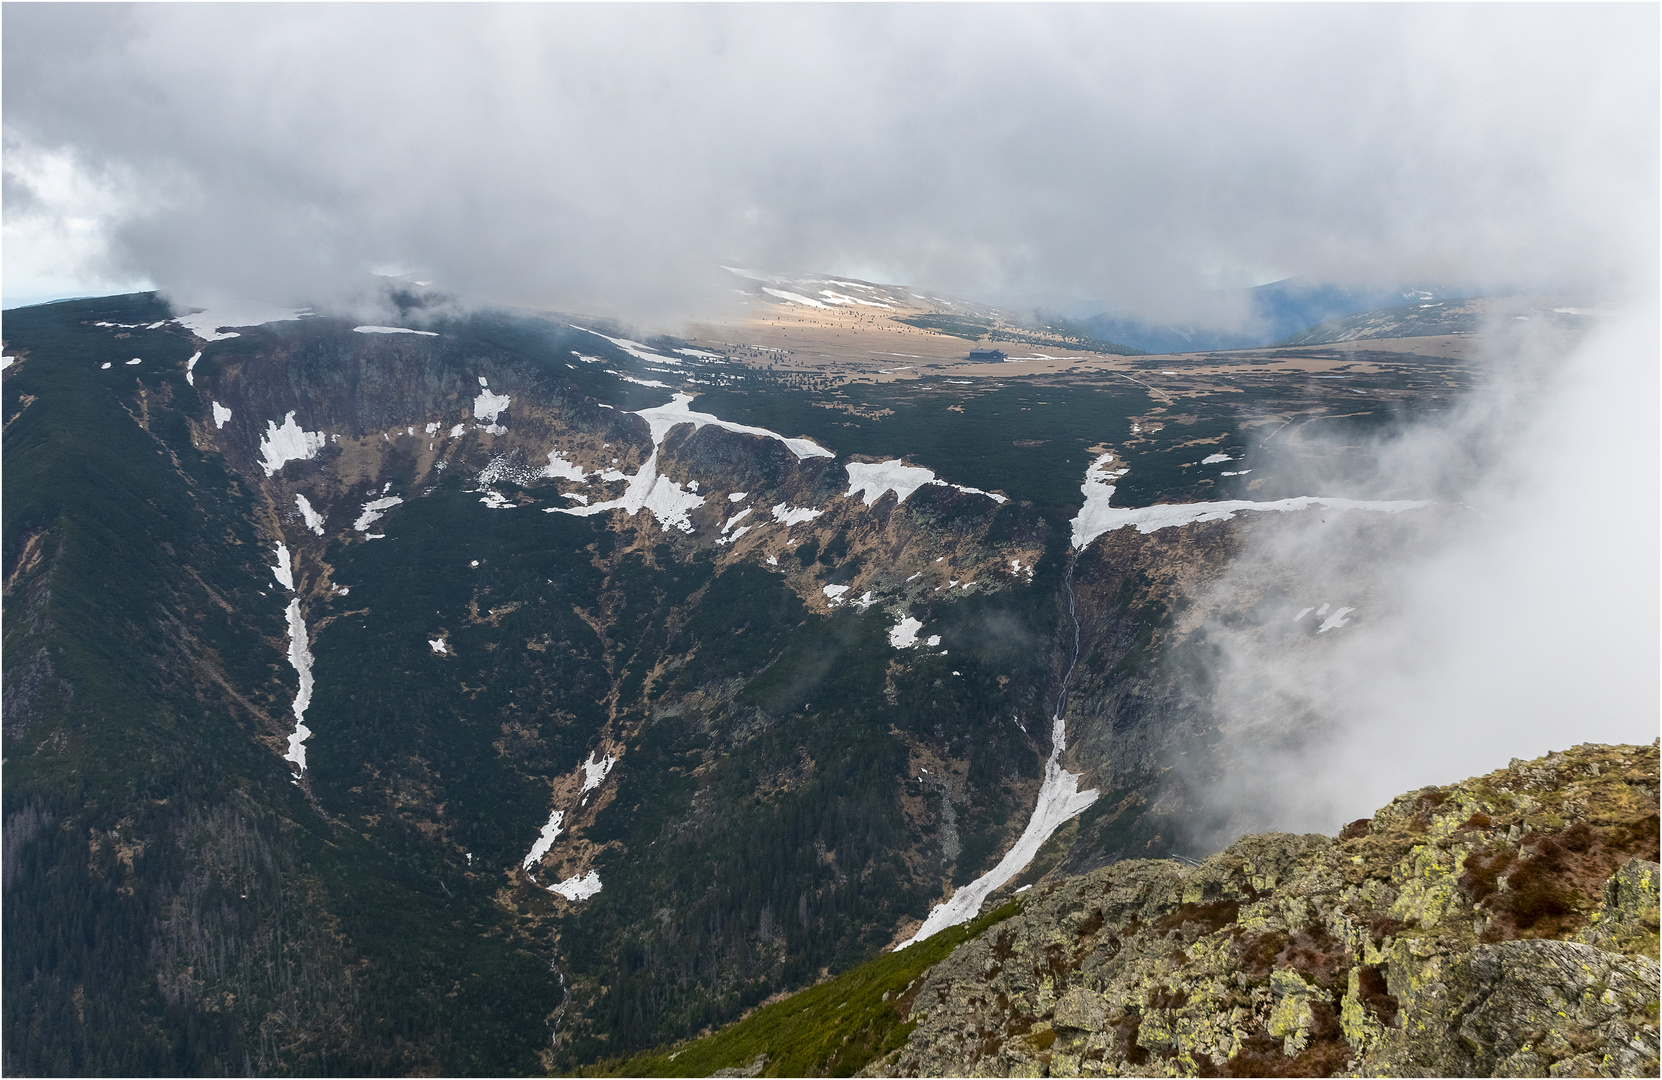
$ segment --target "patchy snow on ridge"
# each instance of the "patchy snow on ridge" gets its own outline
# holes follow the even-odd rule
[[[473,409],[477,419],[494,425],[499,415],[509,407],[511,400],[509,396],[496,394],[486,387],[476,396]]]
[[[356,531],[367,533],[374,522],[382,518],[387,510],[403,502],[402,498],[395,496],[387,496],[368,501],[363,505],[361,514],[353,526]]]
[[[1128,469],[1109,470],[1114,456],[1108,452],[1087,468],[1085,483],[1081,486],[1086,501],[1072,523],[1072,544],[1075,549],[1082,549],[1104,533],[1126,527],[1134,527],[1143,534],[1192,523],[1231,519],[1239,512],[1289,512],[1315,508],[1337,511],[1360,510],[1393,514],[1428,506],[1425,500],[1377,501],[1327,497],[1300,496],[1265,502],[1238,500],[1155,505],[1136,508],[1114,508],[1109,505],[1115,489],[1113,482],[1127,473]]]
[[[278,562],[271,569],[277,581],[288,591],[294,591],[294,583],[292,571],[292,560],[291,555],[285,543],[279,542],[273,551]]]
[[[619,378],[626,382],[633,384],[651,388],[669,388],[668,384],[657,380],[641,379],[610,369],[605,369],[606,373]]]
[[[635,476],[627,478],[628,486],[620,498],[585,506],[544,508],[544,512],[586,517],[620,508],[631,516],[643,509],[649,510],[661,525],[689,533],[693,531],[689,512],[705,503],[703,497],[691,492],[683,491],[678,483],[657,474],[657,447]],[[617,479],[625,479],[620,473]]]
[[[186,369],[185,373],[187,384],[194,386],[194,378],[193,371],[202,354],[201,350],[199,350],[187,360]]]
[[[539,475],[544,478],[565,479],[582,482],[587,478],[583,469],[565,457],[559,449],[548,451],[547,458],[548,464],[542,469]]]
[[[746,507],[733,514],[723,525],[721,531],[725,535],[739,521],[752,512],[753,507]]]
[[[820,309],[828,309],[828,305],[820,301],[792,292],[765,287],[761,290],[766,294],[790,302]]]
[[[307,432],[295,422],[295,411],[289,411],[280,427],[273,421],[268,421],[266,433],[262,436],[259,448],[263,459],[261,464],[268,478],[274,475],[290,460],[310,460],[325,444],[326,438],[323,432]]]
[[[888,635],[891,646],[895,648],[905,648],[915,646],[918,642],[918,632],[922,627],[922,622],[907,615],[891,628]]]
[[[581,791],[585,793],[598,787],[618,761],[614,756],[609,754],[597,761],[595,751],[591,751],[586,761],[579,763],[585,776]]]
[[[240,336],[235,331],[219,332],[222,326],[257,326],[273,322],[292,321],[307,317],[309,309],[283,308],[260,304],[249,304],[234,308],[211,309],[175,316],[173,321],[187,329],[199,339],[210,342]]]
[[[490,485],[503,481],[525,486],[546,475],[547,471],[538,467],[516,464],[514,453],[505,453],[494,456],[475,478],[475,482],[482,489]]]
[[[937,482],[935,474],[927,468],[904,465],[899,458],[875,464],[849,462],[846,467],[850,482],[846,496],[861,495],[866,506],[873,506],[888,490],[896,493],[898,502],[902,503],[920,487]]]
[[[789,438],[767,429],[725,421],[711,414],[691,410],[689,406],[693,398],[691,394],[676,392],[668,404],[638,411],[634,414],[647,420],[654,445],[659,445],[669,430],[681,423],[692,423],[695,429],[707,425],[712,425],[734,432],[774,439],[784,443],[799,459],[814,457],[835,457],[832,452],[805,438]]]
[[[216,401],[212,401],[212,414],[217,429],[222,429],[226,423],[232,419],[233,411]]]
[[[1356,610],[1354,607],[1340,607],[1327,617],[1318,629],[1317,633],[1324,633],[1332,629],[1343,627],[1349,622],[1348,615]]]
[[[412,334],[424,336],[439,336],[436,332],[397,327],[366,325],[354,326],[354,332],[364,334]]]
[[[574,875],[555,885],[548,886],[548,890],[562,896],[569,901],[585,900],[599,893],[602,889],[601,880],[597,872],[591,870],[588,874],[582,876]]]
[[[538,838],[522,861],[522,869],[529,872],[549,851],[562,829],[563,811],[555,810],[551,814],[547,824],[543,826]]]
[[[313,659],[309,649],[306,626],[301,611],[299,598],[290,601],[286,611],[286,619],[289,637],[288,659],[298,674],[299,688],[292,705],[292,711],[296,721],[295,731],[288,737],[288,752],[283,759],[294,763],[303,774],[307,766],[305,740],[313,733],[303,722],[304,714],[309,705],[313,687],[312,663]]]
[[[795,524],[806,522],[822,515],[824,511],[805,508],[796,508],[790,507],[785,503],[779,503],[772,508],[771,513],[774,518],[789,527]]]
[[[711,414],[692,411],[689,407],[693,395],[678,392],[664,405],[636,411],[648,424],[654,451],[634,476],[628,477],[614,469],[600,473],[602,479],[628,480],[628,486],[620,498],[582,507],[548,507],[543,512],[590,516],[620,508],[631,516],[643,509],[649,510],[661,525],[690,533],[693,529],[689,512],[705,503],[704,497],[659,474],[657,468],[658,453],[668,432],[680,424],[691,423],[696,428],[709,424],[736,432],[776,439],[782,442],[800,458],[835,455],[809,440],[788,438],[768,430],[724,421]],[[817,516],[821,511],[792,511]],[[781,517],[777,507],[774,516]]]
[[[573,328],[606,340],[627,354],[641,360],[652,362],[679,363],[658,353],[643,344],[629,339],[614,338],[594,330],[572,324]],[[600,362],[598,358],[593,358],[573,353],[586,362]]]
[[[1102,455],[1087,468],[1084,482],[1081,489],[1085,497],[1085,502],[1072,524],[1072,543],[1075,549],[1083,549],[1097,536],[1111,528],[1106,519],[1115,489],[1115,482],[1127,472],[1127,468],[1112,470],[1114,455],[1110,452]]]

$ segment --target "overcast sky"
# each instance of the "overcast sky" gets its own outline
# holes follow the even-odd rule
[[[4,9],[5,295],[9,300],[155,284],[183,301],[316,302],[360,288],[367,272],[416,271],[471,297],[669,320],[724,302],[720,261],[787,273],[821,271],[901,282],[982,298],[1077,297],[1150,318],[1192,317],[1204,291],[1302,274],[1336,282],[1456,281],[1527,290],[1653,288],[1658,228],[1658,10],[1655,5],[795,6],[6,5]]]

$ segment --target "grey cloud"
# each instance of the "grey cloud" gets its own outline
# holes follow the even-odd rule
[[[1314,7],[875,6],[9,5],[4,12],[4,121],[8,148],[64,151],[143,196],[113,230],[105,277],[145,275],[183,297],[307,301],[356,289],[371,268],[423,269],[458,292],[499,300],[672,317],[718,307],[729,293],[713,266],[723,259],[773,270],[854,273],[978,296],[1077,295],[1147,316],[1239,320],[1244,312],[1206,308],[1206,286],[1240,275],[1304,272],[1336,282],[1453,279],[1534,289],[1613,287],[1651,254],[1657,229],[1657,10],[1643,6]]]
[[[1654,302],[1636,306],[1574,344],[1527,329],[1495,334],[1483,384],[1446,417],[1394,429],[1370,447],[1368,467],[1310,478],[1326,492],[1415,494],[1435,500],[1434,509],[1397,518],[1332,514],[1264,521],[1200,606],[1216,614],[1205,625],[1214,660],[1205,668],[1205,694],[1225,735],[1224,767],[1190,777],[1218,814],[1215,843],[1264,827],[1327,832],[1372,812],[1399,792],[1456,780],[1583,741],[1648,742],[1657,735],[1662,646],[1658,623],[1661,450],[1658,439],[1658,313]],[[1294,623],[1298,611],[1325,603],[1356,608],[1347,625],[1314,635],[1311,616]]]

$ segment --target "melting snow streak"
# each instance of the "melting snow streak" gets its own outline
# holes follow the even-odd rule
[[[312,659],[307,638],[307,629],[300,608],[300,599],[290,600],[286,614],[289,638],[288,659],[297,672],[299,679],[299,686],[292,708],[296,721],[295,731],[288,738],[289,751],[284,758],[296,765],[302,774],[307,767],[305,741],[313,732],[302,722],[313,690]]]
[[[522,868],[528,872],[548,853],[562,829],[563,811],[555,810],[551,814],[547,823],[542,829],[538,838],[522,862]]]
[[[1075,549],[1083,549],[1103,533],[1130,526],[1145,534],[1191,523],[1230,519],[1238,512],[1288,512],[1320,507],[1334,511],[1355,510],[1394,513],[1425,507],[1424,500],[1371,501],[1322,497],[1296,497],[1266,502],[1238,500],[1155,505],[1135,508],[1112,508],[1110,502],[1115,490],[1114,483],[1127,469],[1112,470],[1112,453],[1103,455],[1088,468],[1082,489],[1086,501],[1072,523],[1072,544]]]

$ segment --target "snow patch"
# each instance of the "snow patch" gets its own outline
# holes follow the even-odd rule
[[[449,651],[445,640],[441,638],[437,639],[428,639],[428,643],[431,649],[435,654],[442,655],[448,655]]]
[[[310,314],[309,309],[295,309],[256,304],[234,308],[209,309],[177,316],[173,320],[201,340],[211,342],[240,336],[235,331],[219,332],[223,326],[258,326],[273,322],[298,320]]]
[[[734,492],[736,493],[731,493],[727,496],[730,502],[734,502],[736,503],[744,500],[750,494],[747,492]]]
[[[543,826],[538,838],[522,861],[522,869],[529,871],[548,853],[562,829],[563,811],[555,810],[551,814],[547,824]]]
[[[771,513],[774,518],[789,527],[795,524],[806,522],[822,515],[824,511],[805,508],[793,508],[784,503],[779,503],[772,508]]]
[[[1356,610],[1354,607],[1340,607],[1328,616],[1318,629],[1318,633],[1324,633],[1332,629],[1343,627],[1349,622],[1348,615]]]
[[[1032,817],[1021,836],[993,869],[954,893],[948,900],[934,907],[915,936],[896,947],[896,951],[929,937],[947,927],[969,921],[977,915],[987,895],[1004,885],[1030,863],[1042,845],[1060,827],[1095,802],[1099,794],[1097,789],[1078,790],[1079,774],[1067,772],[1059,763],[1065,744],[1065,724],[1059,704],[1052,721],[1052,750],[1046,763],[1044,777]]]
[[[286,590],[294,591],[294,583],[292,571],[292,560],[291,555],[285,543],[279,542],[274,549],[277,564],[271,568],[276,579]]]
[[[1201,464],[1206,465],[1222,463],[1233,460],[1232,456],[1224,453],[1214,453],[1202,459]]]
[[[199,350],[187,360],[185,376],[188,384],[194,386],[194,368],[201,357],[202,352]]]
[[[402,498],[395,496],[388,496],[369,501],[363,504],[362,512],[353,527],[357,531],[366,533],[373,523],[382,518],[387,510],[403,502]]]
[[[707,425],[713,425],[727,430],[781,441],[800,459],[815,457],[835,457],[832,452],[805,438],[789,438],[767,429],[725,421],[712,414],[692,411],[689,406],[694,397],[690,394],[677,392],[673,396],[671,401],[664,405],[638,411],[634,414],[647,420],[654,445],[660,444],[669,430],[681,423],[691,423],[697,428]]]
[[[577,516],[588,516],[620,508],[632,516],[642,509],[648,509],[664,527],[674,527],[689,533],[693,531],[689,512],[706,502],[704,497],[657,473],[657,458],[662,442],[670,430],[683,423],[692,423],[695,428],[710,424],[737,432],[776,439],[782,442],[800,458],[835,455],[809,440],[788,438],[765,429],[731,423],[710,414],[690,411],[691,394],[676,393],[668,404],[634,412],[647,421],[654,449],[638,473],[629,477],[614,469],[600,473],[602,479],[628,480],[628,486],[620,498],[581,507],[554,507],[547,510]],[[796,511],[816,517],[820,511]]]
[[[842,595],[850,591],[851,587],[847,585],[825,585],[822,590],[823,594],[834,603],[841,602]]]
[[[668,384],[657,380],[641,379],[610,369],[606,369],[606,373],[619,378],[626,382],[633,384],[651,388],[669,388]]]
[[[217,429],[222,429],[225,423],[231,420],[234,411],[213,400],[212,405],[212,414]]]
[[[895,648],[906,648],[915,646],[918,641],[917,635],[923,624],[917,619],[908,616],[902,618],[896,625],[891,628],[888,635],[891,646]]]
[[[540,476],[545,478],[566,479],[582,482],[586,479],[586,474],[583,469],[565,457],[558,449],[547,452],[547,458],[548,464],[542,469]]]
[[[617,760],[614,756],[609,754],[596,761],[596,751],[591,751],[586,761],[580,763],[584,774],[584,780],[581,791],[585,793],[599,786],[615,765]]]
[[[824,303],[796,293],[765,287],[761,290],[767,294],[789,302],[820,309],[828,309],[828,305]]]
[[[1180,504],[1160,504],[1137,508],[1114,508],[1110,505],[1115,481],[1126,473],[1128,469],[1111,470],[1113,455],[1108,452],[1087,468],[1085,483],[1081,486],[1086,501],[1072,523],[1072,544],[1075,549],[1083,549],[1103,533],[1130,526],[1144,534],[1197,522],[1228,520],[1239,512],[1288,512],[1317,508],[1339,511],[1358,510],[1393,514],[1428,506],[1425,500],[1376,501],[1304,496],[1265,502],[1234,500]]]
[[[486,388],[476,396],[474,404],[474,414],[477,419],[494,424],[500,414],[510,406],[511,398],[506,395],[498,395]]]
[[[301,612],[300,599],[294,598],[286,609],[286,619],[289,636],[288,660],[298,673],[299,687],[291,708],[296,720],[296,729],[288,738],[288,752],[283,759],[294,763],[303,774],[307,766],[305,740],[313,733],[303,722],[304,714],[309,705],[313,687],[312,663],[313,659],[309,649],[306,626]]]
[[[555,885],[548,886],[548,890],[561,896],[570,901],[586,900],[599,893],[602,889],[601,880],[597,872],[592,870],[585,876],[574,875]]]
[[[142,359],[136,357],[126,361],[126,365],[129,366],[137,365],[142,363]]]
[[[724,535],[738,522],[746,516],[751,513],[753,508],[747,507],[740,510],[729,518],[722,527],[721,531]]]
[[[364,334],[412,334],[424,336],[439,336],[436,332],[397,327],[364,325],[354,327],[354,332]]]
[[[846,468],[851,483],[846,496],[861,495],[866,506],[871,506],[888,491],[895,491],[898,502],[902,503],[920,487],[936,482],[935,474],[927,468],[904,465],[901,460],[896,459],[876,464],[848,463]]]
[[[308,432],[295,422],[295,411],[289,411],[280,427],[273,421],[268,421],[266,433],[262,436],[259,448],[263,459],[261,464],[268,478],[274,475],[290,460],[310,460],[325,444],[326,438],[323,432]]]
[[[484,489],[483,495],[479,501],[489,508],[496,509],[509,509],[516,508],[518,504],[509,500],[493,489]]]

